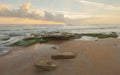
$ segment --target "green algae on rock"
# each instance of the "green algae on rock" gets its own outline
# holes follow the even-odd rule
[[[82,34],[68,33],[62,32],[64,33],[58,32],[52,32],[50,33],[40,34],[36,36],[36,34],[32,34],[32,36],[28,36],[28,38],[26,35],[26,38],[25,36],[23,40],[16,42],[10,45],[11,46],[27,46],[37,43],[45,43],[45,42],[53,40],[53,41],[56,40],[65,40],[78,39],[82,37],[83,36],[98,37],[99,39],[110,38],[117,38],[118,37],[117,33],[113,32],[107,34],[105,33],[90,33]]]
[[[48,41],[46,40],[45,40],[37,38],[30,38],[32,39],[27,39],[16,42],[10,45],[11,46],[28,46],[32,45],[36,43],[43,43]]]
[[[102,33],[91,33],[85,34],[81,34],[81,36],[86,36],[97,37],[101,39],[108,38],[117,38],[119,36],[114,32],[108,34]]]

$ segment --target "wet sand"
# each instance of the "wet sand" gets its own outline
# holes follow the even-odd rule
[[[64,41],[51,42],[44,44],[37,44],[27,47],[14,47],[11,51],[11,52],[3,56],[0,56],[0,75],[120,75],[120,39],[102,39],[104,40],[92,41],[84,41],[80,40]],[[77,57],[75,59],[63,60],[53,60],[58,66],[56,70],[51,71],[47,72],[38,72],[34,67],[34,63],[45,57],[50,60],[50,56],[55,53],[58,52],[64,52],[66,51],[70,51],[76,53]],[[57,49],[53,49],[52,47],[56,45]]]

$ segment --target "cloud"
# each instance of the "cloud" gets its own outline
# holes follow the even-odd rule
[[[103,9],[112,10],[120,10],[120,7],[115,6],[107,4],[100,3],[94,2],[83,0],[81,0],[80,3],[90,6]]]
[[[26,3],[19,8],[22,10],[28,10],[30,8],[31,4],[32,3],[28,2]]]
[[[64,16],[64,14],[52,13],[52,12],[37,10],[30,10],[31,3],[29,2],[28,2],[24,4],[19,8],[17,9],[11,9],[4,5],[5,6],[1,5],[0,6],[0,16],[3,17],[9,17],[24,18],[29,19],[40,20],[55,21],[61,22],[65,22],[66,19],[67,21],[67,17]]]
[[[0,10],[8,9],[8,7],[4,5],[0,5]]]
[[[55,21],[64,21],[68,18],[65,18],[63,14],[56,14],[45,11],[44,19],[47,20],[51,20],[51,19]]]

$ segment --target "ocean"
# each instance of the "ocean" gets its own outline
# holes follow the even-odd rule
[[[88,25],[90,24],[86,25],[88,24],[82,25],[70,25],[72,24],[68,25],[64,24],[50,25],[35,24],[30,25],[29,23],[29,25],[25,24],[26,25],[22,24],[13,24],[15,25],[10,24],[6,25],[8,24],[1,24],[0,27],[0,34],[11,34],[16,33],[14,34],[19,34],[23,35],[21,34],[31,33],[35,33],[48,32],[52,32],[56,31],[59,32],[63,32],[78,33],[106,33],[113,32],[120,33],[120,25],[114,25],[106,24],[100,25],[101,24]]]

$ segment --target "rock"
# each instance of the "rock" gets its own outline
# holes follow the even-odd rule
[[[56,46],[52,46],[51,48],[54,49],[58,49],[60,47]]]
[[[53,49],[57,49],[57,47],[50,47]]]
[[[56,68],[56,63],[55,65],[52,61],[48,60],[40,60],[39,62],[35,63],[34,67],[35,66],[39,71],[46,71],[55,70]]]
[[[1,40],[5,41],[3,40],[7,40],[11,38],[9,37],[5,37],[1,39]]]
[[[50,57],[53,59],[71,59],[76,57],[76,55],[74,53],[70,52],[65,52],[61,53],[54,54]]]
[[[61,32],[56,33],[52,32],[54,33],[49,33],[42,35],[42,38],[50,40],[67,40],[72,39],[78,37],[78,35],[70,33],[59,33]]]
[[[0,40],[7,40],[11,38],[7,35],[0,35]]]

